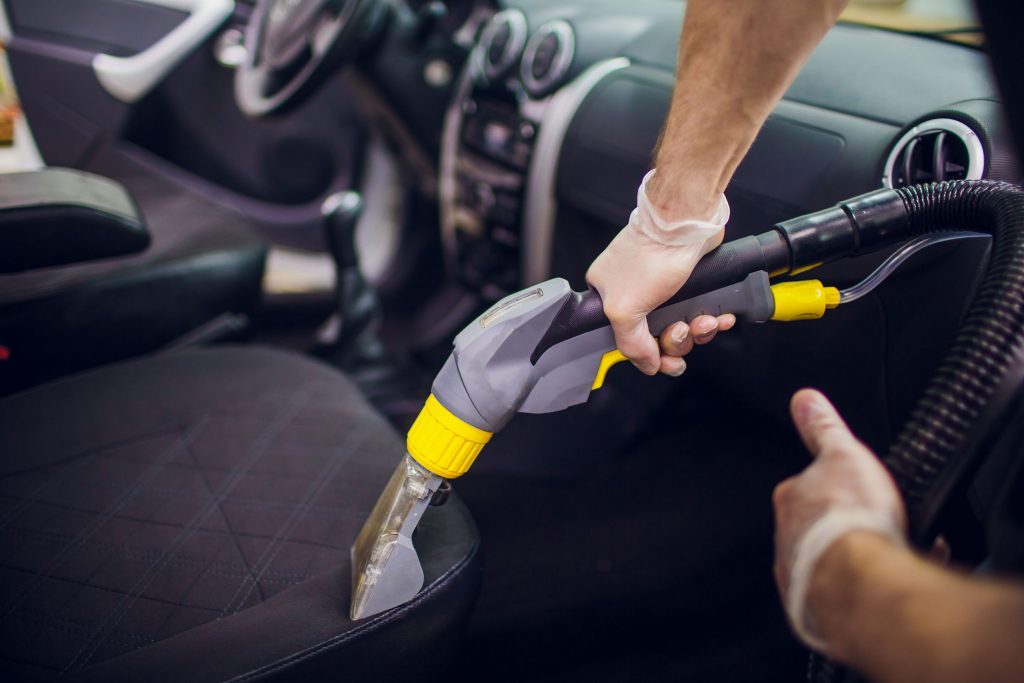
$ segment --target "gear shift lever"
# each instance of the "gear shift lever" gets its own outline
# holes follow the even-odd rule
[[[317,353],[348,374],[362,390],[365,396],[400,429],[408,428],[418,413],[421,398],[429,386],[429,378],[424,378],[396,349],[386,349],[380,338],[381,308],[373,291],[361,273],[355,241],[356,226],[363,208],[363,199],[356,192],[339,192],[327,198],[322,207],[326,243],[335,266],[336,280],[334,293],[335,310],[317,333]]]
[[[345,369],[363,368],[384,358],[384,349],[379,337],[379,306],[375,295],[360,271],[355,239],[356,226],[363,210],[363,200],[357,192],[343,191],[332,195],[325,200],[321,209],[326,244],[335,267],[335,285],[334,289],[335,311],[316,333],[320,353],[331,359],[336,366]]]

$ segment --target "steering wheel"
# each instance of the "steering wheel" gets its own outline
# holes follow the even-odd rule
[[[331,72],[356,56],[361,48],[370,42],[387,13],[387,3],[382,0],[259,0],[248,24],[245,41],[246,59],[236,72],[235,95],[238,106],[247,116],[258,117],[280,112],[300,102]]]

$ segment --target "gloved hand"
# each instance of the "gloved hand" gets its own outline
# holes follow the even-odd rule
[[[817,562],[833,542],[851,531],[862,530],[879,534],[902,546],[906,544],[906,517],[903,502],[889,473],[872,452],[855,438],[830,402],[817,391],[805,389],[794,395],[791,404],[792,417],[805,444],[814,456],[814,462],[800,474],[779,484],[772,495],[776,516],[775,555],[775,576],[786,611],[795,632],[809,647],[827,653],[827,644],[815,627],[813,607],[807,604],[808,587]]]
[[[664,221],[657,213],[647,196],[647,186],[656,171],[651,171],[644,178],[637,195],[637,205],[627,224],[592,264],[586,276],[587,281],[602,297],[604,312],[612,324],[618,349],[645,374],[653,375],[660,371],[677,377],[686,367],[682,358],[694,345],[709,342],[719,330],[726,331],[735,324],[735,316],[700,316],[689,326],[682,322],[670,325],[663,331],[660,342],[653,337],[648,327],[646,316],[680,289],[691,273],[699,259],[722,242],[725,224],[729,217],[729,206],[723,195],[709,220]]]

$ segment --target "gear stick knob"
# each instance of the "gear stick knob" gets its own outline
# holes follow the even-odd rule
[[[351,191],[342,191],[329,196],[323,203],[321,207],[326,242],[337,270],[352,268],[358,268],[358,257],[355,244],[356,227],[363,210],[364,204],[361,194]]]

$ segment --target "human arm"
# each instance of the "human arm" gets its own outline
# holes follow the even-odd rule
[[[675,89],[655,157],[656,172],[647,184],[646,195],[655,214],[666,222],[690,221],[707,222],[720,210],[723,191],[769,113],[795,77],[801,66],[844,7],[847,0],[691,0],[687,6],[678,59]],[[676,292],[688,278],[699,258],[722,242],[724,231],[721,225],[701,232],[700,237],[680,246],[670,227],[662,243],[651,238],[652,232],[635,228],[636,214],[588,270],[587,280],[602,296],[605,312],[612,323],[618,348],[644,372],[678,374],[681,354],[668,333],[684,329],[670,326],[658,344],[647,327],[646,315]],[[694,321],[693,337],[713,336],[714,330],[731,328],[731,322],[705,317]],[[684,225],[676,233],[690,229]]]
[[[764,122],[815,47],[837,19],[848,0],[691,0],[687,6],[678,58],[676,80],[668,116],[654,157],[657,172],[648,188],[648,196],[657,212],[666,220],[708,217]]]
[[[776,513],[776,577],[784,603],[797,631],[833,657],[867,674],[872,680],[895,683],[923,680],[936,682],[1024,680],[1024,662],[1018,655],[1024,645],[1024,588],[1014,583],[970,577],[942,566],[908,549],[904,540],[904,509],[890,476],[874,455],[854,438],[832,406],[818,392],[801,391],[792,399],[793,418],[815,462],[801,474],[780,484],[773,497]],[[806,540],[822,527],[821,520],[836,513],[852,522],[817,549],[804,576],[800,576],[801,555],[816,549]],[[803,583],[804,597],[795,601],[793,591],[800,591]]]
[[[1024,680],[1024,659],[1020,656],[1024,643],[1024,589],[1015,583],[971,577],[949,569],[869,532],[854,532],[838,540],[820,559],[812,579],[807,601],[833,657],[851,665],[879,683],[926,681],[933,683],[962,683],[972,681],[996,683]]]

